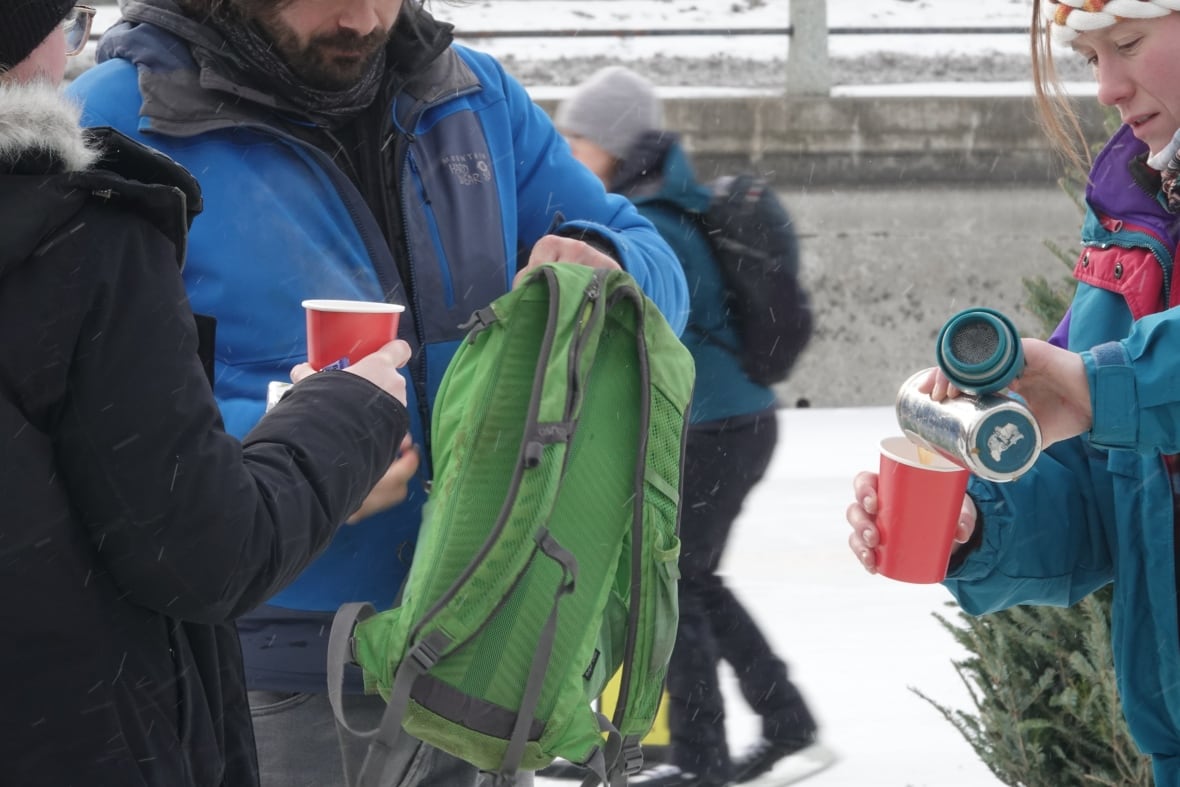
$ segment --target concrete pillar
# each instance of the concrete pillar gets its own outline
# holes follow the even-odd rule
[[[792,32],[788,46],[786,92],[791,95],[818,96],[829,96],[831,80],[829,68],[826,0],[790,0],[790,23]]]

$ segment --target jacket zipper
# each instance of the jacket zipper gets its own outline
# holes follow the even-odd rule
[[[445,302],[448,307],[453,307],[455,302],[453,278],[445,255],[438,223],[423,179],[412,148],[407,151],[407,160],[412,173],[426,219],[432,242],[435,247],[444,287],[444,294]]]
[[[408,212],[406,183],[393,184],[400,197],[398,223],[400,249],[405,256],[406,268],[403,279],[407,287],[407,308],[413,320],[420,347],[413,360],[410,378],[415,387],[423,435],[423,457],[426,461],[426,477],[432,477],[433,471],[430,460],[432,443],[432,426],[429,408],[425,353],[426,340],[423,319],[419,309],[413,307],[413,298],[417,285],[414,260],[405,226]],[[390,104],[385,113],[396,134],[392,158],[391,172],[400,173],[402,180],[411,177],[420,182],[420,178],[410,171],[411,147],[417,139],[413,131],[420,117],[428,110],[445,102],[476,92],[482,88],[478,85],[473,85],[463,90],[447,94],[431,102],[417,102],[406,115],[406,130],[393,120],[396,115],[396,100]]]

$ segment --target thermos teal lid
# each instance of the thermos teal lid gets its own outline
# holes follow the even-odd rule
[[[1016,329],[1009,319],[998,311],[983,307],[977,307],[962,311],[950,318],[941,329],[936,344],[937,364],[949,380],[964,393],[975,395],[991,393],[1004,388],[1022,372],[1024,364],[1022,345]]]

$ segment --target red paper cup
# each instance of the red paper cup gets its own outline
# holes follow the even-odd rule
[[[305,300],[302,304],[306,311],[308,361],[314,369],[321,370],[327,367],[342,368],[361,359],[396,338],[400,316],[405,306],[380,302],[341,300]]]
[[[917,447],[906,438],[899,436],[882,439],[878,491],[878,513],[876,521],[880,543],[876,551],[878,571],[885,576],[904,582],[929,584],[942,581],[945,577],[957,524],[970,472],[936,455],[925,451],[920,458]]]

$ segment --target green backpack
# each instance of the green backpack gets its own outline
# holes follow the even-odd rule
[[[641,740],[653,725],[677,628],[678,522],[684,431],[695,373],[692,358],[629,274],[566,264],[545,265],[468,322],[469,332],[442,380],[433,415],[434,483],[400,605],[379,614],[365,604],[342,606],[332,627],[328,687],[339,722],[355,734],[374,736],[356,785],[368,787],[391,783],[389,747],[403,731],[509,781],[516,771],[541,769],[558,756],[591,768],[587,783],[621,784],[642,765]],[[343,663],[349,659],[363,667],[367,692],[377,691],[389,702],[380,729],[359,734],[345,725],[339,702]],[[622,688],[611,720],[595,712],[592,703],[620,667]]]

